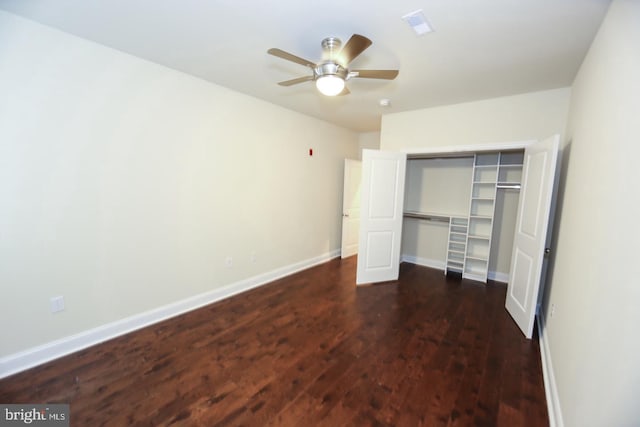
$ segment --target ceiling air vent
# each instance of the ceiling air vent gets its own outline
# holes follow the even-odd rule
[[[422,10],[420,9],[405,15],[401,18],[404,20],[410,25],[417,35],[422,35],[433,31],[433,30],[427,21],[424,15]]]

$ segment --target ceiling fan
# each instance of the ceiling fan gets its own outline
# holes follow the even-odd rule
[[[344,83],[352,78],[364,78],[393,80],[398,74],[399,70],[350,70],[347,65],[372,44],[371,40],[359,34],[353,34],[341,50],[342,43],[340,39],[335,37],[329,37],[322,40],[321,45],[324,51],[323,60],[318,64],[276,48],[268,49],[269,54],[309,67],[312,71],[312,75],[284,81],[277,83],[282,86],[289,86],[309,81],[315,81],[319,91],[327,96],[346,95],[350,92]]]

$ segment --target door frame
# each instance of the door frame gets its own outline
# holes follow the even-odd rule
[[[441,156],[444,157],[465,155],[466,154],[471,155],[478,153],[496,151],[502,151],[521,150],[537,142],[539,140],[525,140],[518,141],[498,143],[469,145],[461,145],[434,147],[414,148],[404,148],[397,151],[406,153],[408,157],[416,157],[421,155],[437,157]]]
[[[351,234],[354,220],[357,224],[357,228],[356,233],[359,233],[360,221],[360,188],[362,176],[362,160],[345,158],[344,163],[343,201],[342,208],[342,225],[341,248],[341,258],[345,258],[358,254],[359,234],[357,234],[355,245],[348,245],[348,241]],[[349,190],[354,179],[357,179],[358,192],[356,196],[358,200],[357,212],[352,212],[352,206],[347,206],[350,200],[348,200]],[[354,176],[354,169],[356,169],[356,164],[359,171],[358,176]]]
[[[411,158],[452,157],[457,157],[485,152],[523,150],[527,147],[537,142],[537,140],[526,140],[522,141],[471,145],[461,145],[437,147],[428,147],[394,150],[370,150],[372,151],[392,153],[401,153],[405,155],[405,168],[406,166],[406,161]],[[356,284],[369,283],[376,283],[380,280],[370,280],[371,278],[364,279],[362,273],[365,269],[363,265],[363,258],[359,256],[358,260]],[[361,223],[359,249],[360,256],[367,249],[365,240],[363,242],[363,217],[365,213],[365,208],[361,202]],[[362,197],[366,197],[365,179],[367,164],[364,154],[362,159],[363,173],[363,190]],[[400,201],[402,210],[404,204],[404,190]],[[397,271],[402,258],[398,256],[398,264],[393,268]],[[398,248],[399,256],[402,248]]]

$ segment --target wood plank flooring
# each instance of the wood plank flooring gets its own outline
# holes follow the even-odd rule
[[[547,426],[548,422],[537,338],[526,341],[504,309],[506,285],[447,279],[440,271],[402,263],[400,281],[355,288],[355,261],[354,257],[344,260],[337,259],[254,290],[93,347],[0,381],[0,403],[70,403],[72,426],[176,425],[185,426],[366,426]]]

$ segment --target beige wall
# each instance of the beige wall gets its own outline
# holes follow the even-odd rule
[[[408,211],[414,211],[451,216],[464,216],[468,215],[472,171],[473,157],[449,159],[412,159],[407,161],[407,171],[406,175],[404,209]],[[403,225],[402,245],[401,252],[404,259],[421,264],[444,269],[449,231],[448,223],[430,220],[405,218]],[[448,185],[433,185],[434,182],[446,182]]]
[[[391,114],[382,117],[380,148],[384,150],[396,150],[440,147],[456,145],[470,145],[520,141],[545,138],[557,133],[563,134],[567,116],[570,93],[569,87],[554,90],[530,93],[506,97]]]
[[[561,184],[561,200],[556,221],[558,230],[552,273],[548,285],[545,308],[546,333],[558,394],[558,400],[565,426],[637,426],[640,421],[640,362],[640,343],[638,328],[640,324],[640,288],[634,266],[638,265],[640,202],[638,186],[640,182],[640,54],[640,1],[614,1],[574,82],[567,131],[570,146],[565,155],[565,167]],[[555,309],[551,317],[551,303]]]
[[[359,148],[360,154],[359,158],[361,159],[361,154],[363,149],[373,149],[375,150],[380,149],[380,132],[366,132],[358,134]]]
[[[384,150],[417,150],[427,148],[501,143],[543,139],[557,133],[564,134],[570,96],[570,88],[563,88],[554,90],[530,93],[480,101],[392,114],[383,116],[380,147]],[[500,193],[496,207],[496,219],[492,243],[489,270],[503,278],[509,273],[518,197],[517,193],[504,191]],[[448,237],[437,225],[417,224],[412,220],[406,224],[412,229],[404,233],[403,254],[420,258],[432,256],[444,257]],[[407,191],[412,191],[412,186],[408,184]]]
[[[358,158],[359,139],[357,134],[40,25],[0,11],[0,325],[0,357],[105,324],[339,249],[344,158]],[[49,312],[49,298],[63,294],[67,310],[54,315]],[[226,256],[233,256],[233,267],[225,267]]]

